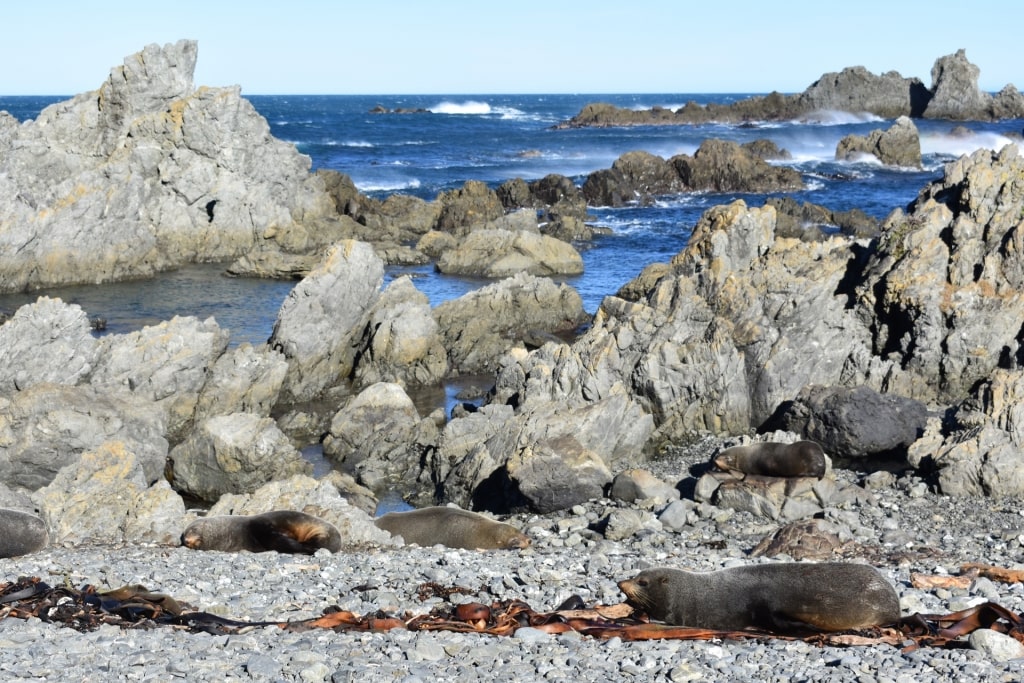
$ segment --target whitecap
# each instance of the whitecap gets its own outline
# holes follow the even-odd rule
[[[390,183],[383,182],[373,183],[364,183],[355,181],[357,189],[361,192],[393,192],[411,189],[416,189],[421,186],[421,182],[417,179],[403,181],[397,181]]]
[[[513,107],[494,107],[493,113],[499,114],[502,119],[509,120],[539,120],[540,117],[529,115],[522,111]]]
[[[970,132],[962,134],[921,134],[920,141],[922,154],[936,154],[957,157],[975,152],[979,149],[987,149],[998,151],[1008,144],[1014,142],[1009,137],[995,132],[985,132],[979,133]]]
[[[856,124],[861,123],[885,121],[885,119],[869,112],[851,112],[832,110],[821,110],[801,116],[797,123],[802,124],[815,124],[827,126]]]
[[[475,101],[470,100],[462,103],[458,103],[447,101],[442,102],[428,109],[433,113],[440,114],[469,115],[482,115],[491,114],[492,110],[489,104],[485,102]]]
[[[361,148],[373,148],[375,145],[372,143],[365,141],[354,140],[356,141],[343,141],[339,142],[335,141],[331,141],[327,144],[334,145],[339,145],[344,147]]]

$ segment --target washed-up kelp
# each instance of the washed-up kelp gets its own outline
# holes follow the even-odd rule
[[[447,631],[506,636],[525,626],[551,633],[575,632],[601,639],[617,637],[628,641],[662,639],[700,640],[723,639],[786,639],[833,646],[859,646],[883,644],[899,647],[906,651],[923,646],[950,648],[968,647],[965,636],[978,629],[992,629],[1024,642],[1024,617],[991,601],[953,614],[917,614],[902,618],[898,623],[854,632],[831,633],[797,637],[758,630],[725,631],[650,623],[644,615],[623,604],[586,608],[577,595],[550,612],[540,612],[520,600],[497,600],[490,603],[441,604],[427,614],[394,615],[383,612],[361,615],[335,607],[327,608],[321,617],[303,620],[254,622],[227,618],[192,608],[165,594],[149,591],[143,586],[131,585],[103,592],[88,584],[80,589],[63,586],[51,586],[37,577],[26,577],[0,585],[0,618],[35,618],[85,632],[106,624],[129,628],[173,627],[193,632],[232,634],[273,625],[288,632],[327,629],[338,631],[386,631],[397,628],[418,631]],[[429,596],[472,592],[462,587],[444,588],[432,583],[416,587],[421,600]]]

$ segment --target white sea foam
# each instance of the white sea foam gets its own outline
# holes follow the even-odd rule
[[[485,115],[493,113],[489,103],[469,100],[461,103],[457,103],[448,101],[443,101],[429,109],[432,113],[441,114],[470,115]]]
[[[337,145],[345,147],[360,148],[373,148],[375,144],[365,141],[361,141],[355,140],[353,141],[331,141],[327,144],[333,145]]]
[[[997,151],[1014,141],[1008,137],[994,132],[975,133],[971,132],[962,134],[921,134],[920,139],[922,154],[938,154],[958,157],[966,154],[970,154],[980,149],[988,149]]]
[[[842,125],[882,121],[885,119],[873,114],[866,112],[849,112],[829,110],[821,110],[804,115],[800,118],[799,123],[804,124],[814,124],[830,126],[833,125]]]
[[[397,180],[393,182],[373,182],[367,183],[354,181],[359,192],[394,192],[411,189],[415,189],[421,187],[421,182],[417,179],[409,180]]]

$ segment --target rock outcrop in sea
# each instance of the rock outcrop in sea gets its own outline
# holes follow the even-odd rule
[[[644,110],[622,108],[606,103],[586,104],[577,115],[556,127],[563,128],[644,125],[682,125],[715,122],[745,122],[814,119],[822,113],[835,111],[872,114],[889,120],[901,117],[961,120],[994,120],[1024,117],[1024,96],[1010,83],[995,95],[981,91],[978,84],[980,69],[969,61],[961,48],[954,54],[937,59],[931,73],[932,83],[930,89],[917,77],[906,78],[894,71],[877,76],[862,66],[847,67],[840,72],[826,73],[799,94],[772,93],[768,95],[751,97],[727,105],[713,104],[703,106],[691,101],[676,110],[660,107]]]

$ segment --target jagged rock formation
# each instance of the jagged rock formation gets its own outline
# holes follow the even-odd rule
[[[228,260],[242,255],[270,233],[303,223],[314,227],[336,213],[321,180],[309,173],[311,162],[290,144],[272,138],[267,121],[240,94],[239,88],[195,88],[192,79],[197,56],[197,43],[184,40],[163,46],[151,45],[125,60],[99,89],[47,107],[36,120],[3,130],[0,147],[0,289],[14,291],[59,284],[101,282],[144,276],[188,262]]]
[[[900,116],[889,130],[874,130],[867,136],[848,135],[837,144],[836,159],[849,160],[864,155],[874,156],[883,164],[921,169],[921,151],[920,140],[917,128],[909,117]]]
[[[992,120],[1024,117],[1024,96],[1010,83],[994,97],[978,88],[979,68],[967,60],[965,51],[961,49],[955,54],[939,58],[931,71],[932,85],[929,89],[917,78],[905,78],[895,71],[876,76],[861,66],[848,67],[839,73],[831,72],[823,75],[802,93],[789,95],[774,92],[766,96],[752,97],[727,105],[710,104],[704,107],[692,101],[674,111],[660,107],[644,110],[623,109],[606,103],[589,103],[573,118],[556,126],[562,128],[643,125],[671,125],[812,118],[820,111],[840,111],[871,114],[889,119],[907,117],[964,120]]]
[[[740,201],[708,210],[695,229],[689,246],[674,258],[636,302],[606,297],[591,329],[568,348],[541,347],[520,363],[521,371],[499,374],[494,401],[533,405],[549,402],[588,403],[624,391],[654,417],[657,426],[646,448],[705,432],[738,434],[762,425],[782,402],[794,399],[808,384],[869,388],[916,399],[932,406],[960,402],[999,368],[1024,368],[1021,340],[1024,333],[1024,266],[1019,258],[1024,197],[1024,159],[1013,145],[997,153],[984,150],[947,165],[945,177],[927,187],[905,213],[897,210],[883,223],[879,237],[870,242],[835,236],[816,243],[776,237],[774,207],[750,208]]]

